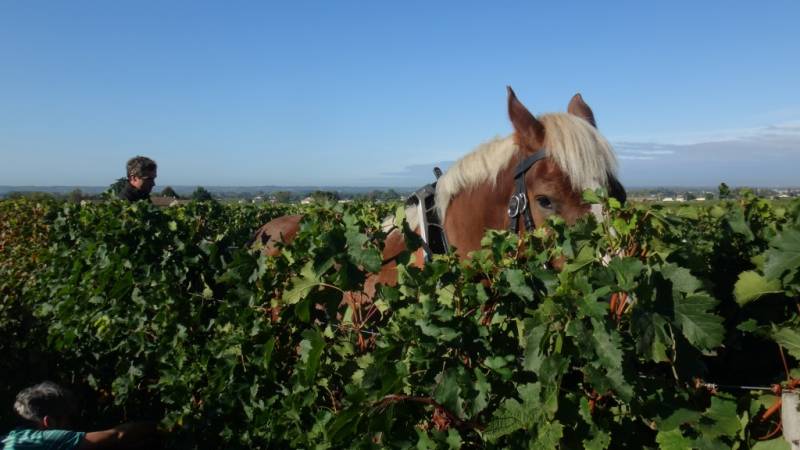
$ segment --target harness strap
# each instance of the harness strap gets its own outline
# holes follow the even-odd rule
[[[436,182],[435,182],[422,187],[411,195],[406,201],[406,206],[412,206],[417,207],[420,232],[420,236],[423,242],[423,249],[424,257],[426,262],[431,260],[433,254],[445,254],[448,250],[448,242],[444,228],[438,216],[435,201]],[[434,174],[437,179],[441,176],[442,172],[438,167],[434,167]]]
[[[421,188],[409,197],[405,203],[409,206],[415,205],[418,209],[419,223],[425,256],[425,260],[429,261],[433,253],[446,253],[449,248],[445,231],[436,212],[435,197],[436,181]],[[515,234],[519,232],[518,225],[520,214],[523,219],[523,226],[529,231],[535,228],[525,184],[525,174],[534,164],[547,156],[545,149],[541,149],[520,161],[517,166],[514,173],[515,185],[515,191],[509,201],[508,214],[510,219],[509,230]],[[442,175],[438,167],[433,169],[437,180]]]
[[[515,171],[515,179],[523,175],[537,162],[547,156],[545,149],[541,149],[529,156],[519,162]]]
[[[519,162],[515,170],[514,176],[515,180],[515,191],[509,201],[508,210],[510,221],[508,230],[514,234],[518,233],[518,226],[519,216],[522,215],[524,222],[524,226],[528,231],[535,229],[535,224],[531,212],[524,179],[527,172],[535,163],[546,157],[546,153],[545,149],[541,149]]]

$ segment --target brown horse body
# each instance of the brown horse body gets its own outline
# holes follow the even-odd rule
[[[611,147],[597,131],[593,112],[578,93],[570,101],[567,114],[552,114],[535,118],[508,87],[508,111],[515,132],[512,136],[485,144],[460,160],[437,181],[436,202],[448,242],[461,257],[467,257],[470,252],[479,249],[481,240],[487,229],[506,229],[511,221],[507,212],[509,200],[514,193],[516,168],[518,163],[541,149],[545,149],[547,157],[537,162],[523,175],[530,213],[536,226],[541,226],[551,214],[560,215],[569,225],[591,210],[582,199],[582,190],[600,187],[607,188],[612,196],[624,201],[625,191],[615,177],[616,163]],[[384,264],[380,272],[367,280],[363,292],[346,294],[345,301],[373,297],[377,284],[395,285],[397,280],[395,257],[407,248],[399,230],[388,234],[383,251]],[[262,244],[264,253],[275,255],[279,252],[276,242],[290,243],[299,229],[302,216],[295,215],[276,218],[258,230],[255,237]],[[415,210],[408,210],[411,227],[417,227]],[[424,260],[421,249],[416,253],[416,264],[421,266]]]
[[[357,297],[359,300],[373,298],[378,284],[395,285],[397,280],[397,265],[395,258],[407,249],[402,233],[396,229],[387,236],[382,253],[384,263],[381,268],[380,272],[371,276],[366,280],[363,292],[354,293],[350,292],[346,294],[345,301]],[[289,215],[274,219],[263,226],[257,231],[254,238],[261,246],[263,253],[272,256],[276,256],[281,252],[278,243],[288,244],[293,240],[300,228],[300,223],[303,217],[302,215]],[[420,268],[424,263],[424,256],[421,249],[415,253],[415,262]],[[418,227],[413,231],[418,232]]]

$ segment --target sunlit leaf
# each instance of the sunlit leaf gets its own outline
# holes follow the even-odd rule
[[[752,271],[747,271],[741,273],[734,287],[734,293],[737,303],[744,305],[764,295],[772,293],[778,293],[782,292],[781,285],[778,280],[769,280],[756,272]]]

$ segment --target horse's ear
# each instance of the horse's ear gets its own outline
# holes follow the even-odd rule
[[[519,140],[518,144],[527,143],[540,145],[544,138],[544,127],[528,110],[517,98],[512,88],[508,85],[508,107],[509,117],[516,132]]]
[[[592,126],[596,128],[596,122],[593,113],[591,109],[584,101],[580,93],[576,93],[572,98],[569,104],[567,109],[568,113],[579,117],[589,122]]]

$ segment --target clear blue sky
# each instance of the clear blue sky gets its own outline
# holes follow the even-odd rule
[[[715,185],[722,181],[735,185],[800,185],[800,1],[547,2],[359,2],[52,1],[5,0],[0,5],[0,185],[106,185],[124,173],[124,160],[139,153],[159,161],[159,185],[361,185],[414,186],[430,180],[430,167],[455,160],[485,140],[511,131],[506,115],[506,85],[511,85],[533,113],[564,110],[570,97],[579,91],[593,108],[602,132],[617,147],[623,182],[629,185]]]

